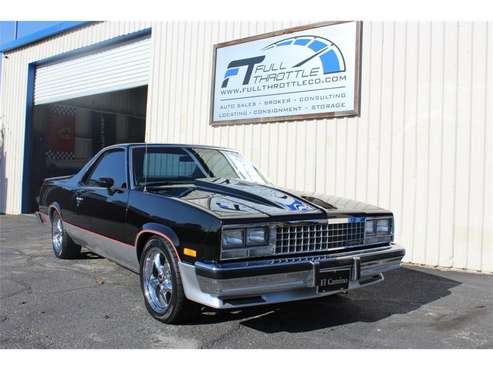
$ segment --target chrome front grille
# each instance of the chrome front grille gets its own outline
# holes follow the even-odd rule
[[[362,218],[354,222],[349,222],[349,219],[339,219],[322,222],[306,223],[283,225],[278,225],[276,231],[275,254],[278,255],[291,254],[313,252],[328,251],[335,249],[353,246],[364,245],[364,240],[365,224]]]

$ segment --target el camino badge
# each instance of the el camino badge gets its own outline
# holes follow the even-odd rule
[[[344,290],[348,289],[349,283],[350,271],[348,268],[347,270],[329,271],[319,271],[317,281],[317,289],[319,293],[329,292],[334,291]]]

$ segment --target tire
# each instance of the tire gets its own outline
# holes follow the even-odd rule
[[[179,270],[178,259],[174,250],[167,241],[159,237],[151,237],[146,243],[140,261],[140,281],[146,307],[151,316],[160,321],[169,324],[185,323],[196,318],[200,311],[200,305],[187,299],[185,296],[182,282]]]
[[[58,212],[59,211],[54,211],[51,218],[51,227],[52,245],[53,251],[56,257],[62,259],[71,259],[76,258],[80,256],[81,246],[75,243],[70,237],[67,233],[64,227],[63,221]]]

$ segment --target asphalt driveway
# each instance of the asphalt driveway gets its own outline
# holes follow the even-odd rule
[[[175,326],[166,325],[152,319],[145,310],[137,276],[115,264],[86,251],[79,260],[58,260],[52,254],[48,228],[39,224],[34,216],[0,216],[0,348],[493,348],[493,276],[411,267],[388,273],[383,283],[343,295],[308,301],[222,313],[207,309],[194,324]]]

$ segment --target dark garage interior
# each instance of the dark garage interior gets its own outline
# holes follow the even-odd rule
[[[44,178],[75,174],[95,154],[104,147],[118,143],[133,142],[141,142],[145,140],[146,105],[147,99],[147,86],[82,97],[34,106],[32,125],[30,134],[29,189],[28,211],[33,212],[38,208],[36,198]]]

